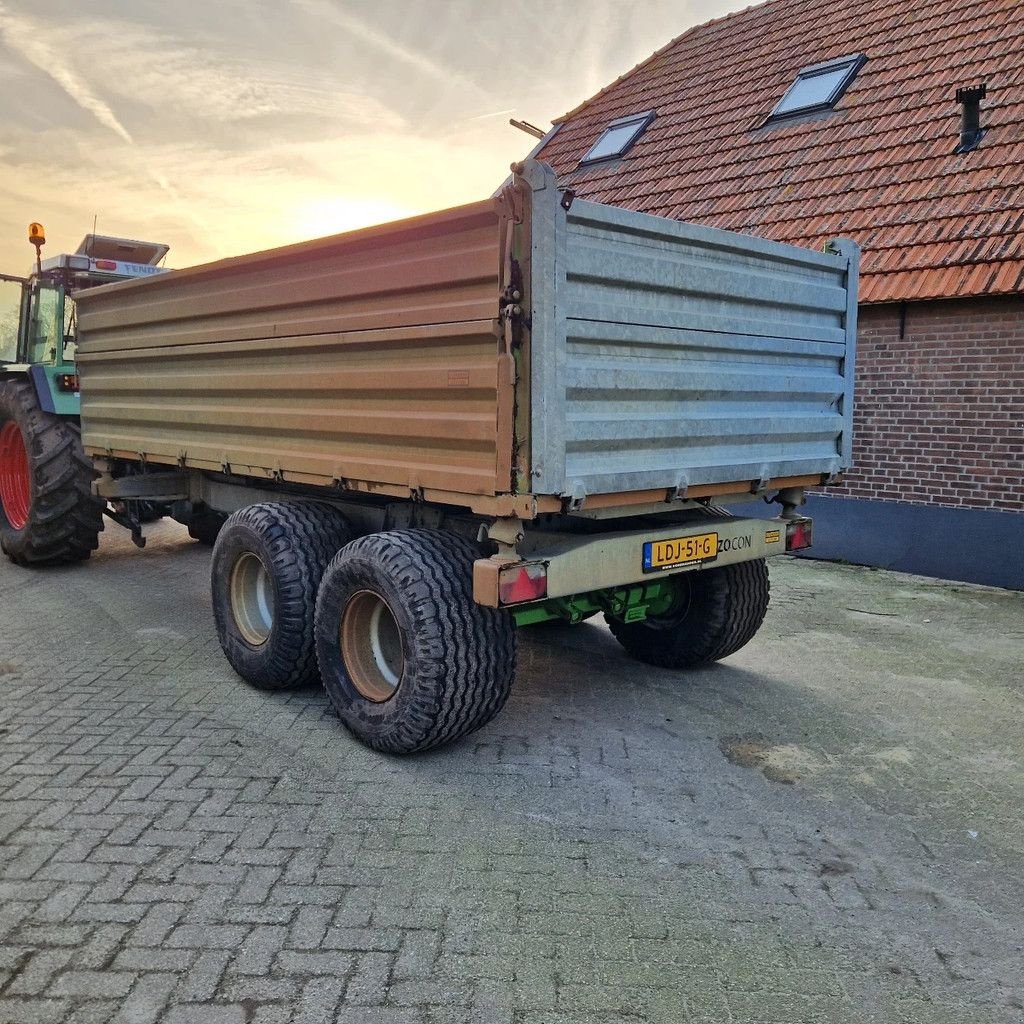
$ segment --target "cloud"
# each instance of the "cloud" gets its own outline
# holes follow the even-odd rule
[[[351,126],[382,124],[391,130],[404,126],[404,120],[377,100],[342,86],[328,68],[309,68],[260,55],[239,54],[208,44],[198,47],[138,25],[90,20],[67,29],[67,42],[92,66],[104,68],[105,87],[132,102],[159,110],[165,118],[199,118],[220,124],[276,115],[329,118]]]
[[[419,73],[437,82],[476,92],[484,92],[478,84],[449,66],[439,64],[420,52],[412,50],[328,0],[296,0],[296,4],[322,23],[331,23],[348,33]]]
[[[73,130],[61,129],[39,134],[12,176],[14,188],[0,191],[0,249],[9,251],[0,269],[17,268],[23,263],[22,223],[35,218],[47,224],[52,253],[71,250],[91,227],[93,214],[98,212],[100,232],[158,240],[172,245],[168,265],[181,266],[330,234],[486,197],[505,176],[510,161],[523,155],[519,136],[500,123],[484,122],[487,142],[476,132],[433,139],[404,132],[364,132],[311,140],[282,140],[271,136],[244,152],[224,150],[203,141],[166,140],[129,145],[117,142],[102,152]],[[159,168],[154,176],[141,169]],[[162,189],[158,176],[171,191]]]
[[[329,118],[349,126],[380,125],[391,131],[404,127],[404,119],[376,99],[345,88],[324,68],[309,68],[256,55],[246,56],[210,45],[195,46],[148,27],[122,20],[78,19],[59,25],[43,25],[21,16],[9,16],[6,5],[0,0],[0,29],[11,48],[57,82],[73,100],[130,143],[133,137],[105,102],[99,98],[79,68],[102,68],[103,91],[121,99],[126,107],[146,106],[160,112],[162,131],[169,122],[198,118],[220,124],[271,116]],[[49,41],[42,47],[35,41],[41,37]]]
[[[195,256],[209,251],[209,224],[217,220],[218,208],[231,207],[229,195],[253,193],[241,176],[261,182],[273,177],[278,187],[289,188],[288,176],[265,165],[268,150],[261,137],[300,140],[311,124],[328,135],[373,130],[398,133],[407,127],[403,118],[373,98],[340,88],[329,69],[271,60],[250,48],[227,49],[235,40],[224,38],[198,47],[157,28],[120,19],[70,17],[49,25],[11,10],[10,4],[0,0],[0,39],[16,55],[59,85],[65,94],[121,140],[100,143],[83,131],[36,130],[31,151],[17,142],[22,133],[0,120],[0,152],[15,152],[23,190],[8,186],[5,206],[13,208],[16,201],[59,211],[69,195],[90,213],[135,208],[143,199],[186,236],[185,249]],[[220,126],[266,118],[255,138],[231,137]],[[98,93],[99,86],[135,119],[132,132]],[[324,200],[319,206],[335,222],[358,210]],[[204,183],[214,179],[222,190],[219,199],[204,196]],[[38,109],[43,123],[59,124],[59,111]],[[301,178],[301,158],[294,152],[286,167]],[[377,211],[404,209],[381,201]],[[49,154],[41,167],[32,152]],[[267,194],[263,200],[272,207],[275,197]],[[72,174],[58,170],[73,165]]]
[[[50,23],[13,10],[10,3],[0,0],[0,40],[15,54],[56,83],[69,98],[128,144],[154,130],[164,136],[171,126],[202,130],[195,118],[217,125],[241,124],[259,119],[276,118],[279,130],[306,120],[328,120],[346,129],[375,126],[391,132],[407,128],[407,120],[377,98],[353,88],[338,68],[271,56],[241,38],[208,38],[183,21],[181,31],[191,31],[198,44],[168,31],[122,18],[82,17],[77,11]],[[139,106],[159,112],[159,120],[139,116]],[[339,14],[357,35],[358,22]],[[116,100],[124,113],[119,117],[110,103]],[[408,61],[416,56],[395,45]],[[425,60],[435,76],[442,71]],[[0,57],[0,73],[8,71]]]
[[[92,114],[99,123],[112,131],[128,143],[132,143],[132,137],[113,111],[70,66],[62,52],[46,41],[50,34],[45,26],[12,12],[5,3],[0,2],[0,37],[9,48],[56,82],[72,100],[84,110]]]
[[[52,253],[74,247],[98,214],[101,231],[170,242],[172,265],[181,266],[478,199],[490,194],[532,144],[504,122],[513,108],[537,124],[568,109],[686,26],[681,0],[639,0],[628,16],[611,0],[596,0],[585,19],[570,0],[510,0],[506,8],[465,0],[396,3],[304,0],[283,4],[254,4],[249,0],[175,0],[174,4],[109,0],[0,0],[0,63],[7,101],[0,108],[0,158],[4,165],[4,187],[0,192],[0,270],[16,269],[25,262],[22,224],[33,218],[48,224]],[[718,7],[747,0],[708,0]]]

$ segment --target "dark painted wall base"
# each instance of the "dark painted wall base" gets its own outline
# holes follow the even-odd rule
[[[810,494],[802,511],[814,519],[814,545],[806,557],[843,561],[940,578],[1024,590],[1024,513],[905,504]],[[753,503],[732,508],[735,514],[772,516],[779,507]]]

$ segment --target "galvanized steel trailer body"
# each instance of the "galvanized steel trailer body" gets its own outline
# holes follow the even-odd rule
[[[514,646],[509,624],[561,616],[572,622],[601,609],[628,653],[658,665],[680,667],[725,657],[754,636],[768,602],[765,557],[810,543],[810,523],[798,514],[805,487],[833,483],[850,464],[858,249],[840,241],[820,253],[568,198],[548,166],[528,160],[494,199],[448,211],[93,291],[80,299],[83,440],[98,469],[97,494],[106,500],[159,499],[181,520],[228,515],[231,557],[254,572],[234,572],[220,538],[213,559],[232,579],[265,581],[232,611],[233,589],[214,576],[214,601],[227,657],[256,686],[272,684],[258,649],[274,647],[276,574],[287,576],[291,619],[299,625],[316,600],[317,655],[330,695],[348,728],[371,746],[403,753],[448,741],[488,721],[507,697]],[[466,643],[480,645],[465,657],[439,647],[433,668],[417,660],[418,629],[436,630],[423,604],[402,604],[429,577]],[[289,679],[307,678],[313,635],[297,635],[271,659]],[[713,505],[775,496],[783,512],[774,522],[730,516]],[[320,538],[290,561],[258,536],[263,521],[300,546],[311,528]],[[362,627],[387,605],[388,643],[358,643]],[[247,608],[260,610],[261,645],[236,624]],[[421,715],[430,678],[440,687],[435,717]],[[354,539],[331,561],[322,533]],[[389,689],[364,684],[385,647],[390,657],[376,667]],[[464,668],[481,665],[481,690]],[[410,718],[401,710],[408,699],[421,709]],[[360,650],[360,665],[338,668]]]

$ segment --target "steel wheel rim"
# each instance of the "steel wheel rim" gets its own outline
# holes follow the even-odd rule
[[[231,572],[230,589],[231,611],[237,628],[244,639],[253,646],[259,647],[268,640],[274,624],[274,598],[271,578],[262,560],[254,552],[245,552],[235,561]]]
[[[372,702],[383,703],[392,698],[400,686],[404,671],[404,654],[401,631],[390,607],[383,597],[372,591],[364,590],[356,593],[348,600],[342,613],[340,628],[341,653],[349,677],[361,695]]]
[[[9,420],[0,427],[0,504],[10,527],[15,530],[21,530],[27,525],[31,504],[31,475],[27,452],[22,434],[16,422]]]

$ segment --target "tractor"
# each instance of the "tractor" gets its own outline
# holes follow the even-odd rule
[[[75,295],[85,288],[166,272],[160,265],[168,250],[168,245],[88,234],[76,252],[42,259],[45,231],[40,223],[29,226],[29,240],[36,248],[35,267],[27,278],[0,274],[0,546],[12,561],[23,566],[45,566],[83,561],[96,549],[105,514],[139,534],[139,522],[163,513],[140,502],[111,507],[93,494],[94,468],[81,446],[79,385],[75,361],[77,341]]]

